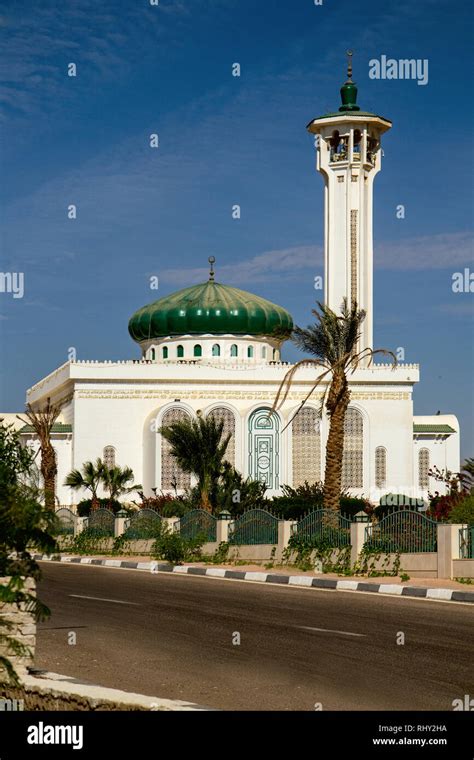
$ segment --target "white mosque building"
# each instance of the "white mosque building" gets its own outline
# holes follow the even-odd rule
[[[232,434],[227,456],[242,474],[265,481],[269,496],[280,494],[281,485],[320,481],[324,476],[325,445],[330,421],[317,415],[324,383],[287,427],[315,380],[315,367],[301,367],[281,410],[268,416],[279,386],[290,365],[281,360],[279,342],[272,337],[275,328],[291,328],[293,319],[285,309],[250,293],[216,282],[211,259],[209,280],[164,297],[138,310],[129,321],[129,333],[139,346],[142,358],[119,361],[68,361],[27,390],[27,401],[34,406],[60,402],[63,410],[52,434],[58,465],[56,502],[65,506],[78,502],[78,495],[62,484],[68,471],[100,456],[109,464],[129,465],[149,496],[153,487],[170,493],[175,483],[180,490],[191,485],[190,477],[178,470],[159,431],[159,427],[199,413],[225,420],[225,430]],[[459,424],[454,415],[413,416],[413,390],[420,377],[417,364],[360,366],[350,377],[351,403],[346,417],[343,486],[355,495],[363,495],[375,501],[388,492],[424,497],[429,490],[443,490],[428,474],[430,467],[459,471]],[[338,312],[344,296],[367,311],[360,347],[372,347],[373,283],[372,206],[374,178],[381,169],[381,139],[392,123],[384,117],[362,111],[357,104],[357,91],[349,70],[348,80],[341,89],[342,104],[338,111],[314,119],[307,125],[317,144],[317,168],[324,180],[324,219],[325,303]],[[25,440],[37,447],[30,427],[21,428]]]

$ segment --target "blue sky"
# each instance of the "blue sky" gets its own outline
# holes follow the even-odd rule
[[[298,324],[307,324],[315,300],[314,277],[322,273],[323,183],[314,168],[314,146],[305,126],[314,117],[339,106],[339,89],[345,78],[345,50],[352,47],[361,107],[392,119],[394,128],[385,136],[383,169],[375,184],[374,259],[375,346],[405,349],[405,361],[421,363],[421,381],[415,392],[415,414],[455,412],[462,424],[462,455],[473,456],[473,294],[452,292],[452,274],[472,265],[473,168],[471,55],[472,8],[467,0],[358,0],[324,0],[320,7],[311,0],[163,0],[155,8],[146,0],[45,0],[4,2],[1,14],[1,168],[3,179],[0,191],[2,271],[25,272],[25,294],[21,300],[0,292],[1,411],[22,410],[26,388],[67,360],[68,347],[76,348],[78,358],[121,359],[139,355],[126,330],[129,316],[148,301],[206,278],[208,255],[216,256],[217,279],[258,293],[288,308]],[[411,80],[370,80],[369,60],[382,57],[429,59],[429,82],[424,87]],[[159,133],[160,149],[149,148],[149,134]],[[77,220],[67,219],[67,205],[77,204]],[[152,274],[160,278],[159,293],[148,288]],[[231,219],[232,204],[241,204],[241,220]],[[232,77],[232,63],[241,63],[241,77]],[[405,205],[405,220],[395,217],[398,204]],[[67,65],[77,65],[77,77],[67,77]],[[295,348],[288,347],[285,358],[296,358]]]

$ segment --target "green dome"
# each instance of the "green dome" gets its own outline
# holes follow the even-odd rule
[[[213,334],[218,335],[228,334],[241,335],[269,335],[276,329],[291,329],[293,325],[292,317],[286,310],[263,298],[239,289],[217,283],[211,279],[204,283],[189,287],[164,297],[140,309],[131,317],[128,327],[131,336],[136,342],[169,336]]]

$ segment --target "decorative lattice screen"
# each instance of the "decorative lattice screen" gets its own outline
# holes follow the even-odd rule
[[[231,435],[226,451],[225,459],[233,466],[235,466],[235,416],[232,411],[224,407],[217,407],[210,412],[210,415],[217,421],[224,421],[223,436],[224,437],[230,433]]]
[[[421,448],[419,452],[418,458],[419,466],[419,487],[424,490],[427,490],[429,487],[429,473],[430,461],[429,450],[426,448]]]
[[[386,469],[386,449],[383,447],[377,447],[375,451],[375,484],[377,488],[381,488],[385,487],[386,483],[387,476]]]
[[[161,489],[172,489],[176,486],[177,489],[183,490],[190,487],[191,478],[189,473],[184,473],[178,466],[175,459],[171,454],[171,444],[162,436],[161,443]],[[189,414],[181,408],[170,408],[164,415],[161,423],[163,427],[168,426],[180,421],[190,418]]]
[[[293,487],[297,487],[307,481],[311,484],[321,480],[320,424],[317,410],[310,407],[303,407],[292,422],[292,445]]]
[[[363,418],[361,413],[357,409],[349,408],[346,413],[344,428],[344,447],[342,477],[342,489],[363,488]]]

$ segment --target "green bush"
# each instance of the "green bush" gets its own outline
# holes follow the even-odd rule
[[[112,510],[116,514],[119,510],[124,509],[124,505],[116,500],[111,500],[107,498],[101,498],[97,500],[98,508],[107,508]],[[92,499],[85,499],[81,500],[77,506],[77,515],[80,517],[84,517],[89,516],[91,511],[92,505]]]
[[[62,545],[62,549],[74,554],[101,554],[110,552],[110,548],[109,543],[112,536],[99,527],[90,527],[83,530],[69,541],[64,541]]]
[[[474,525],[474,495],[471,494],[461,502],[455,506],[454,506],[449,515],[449,522],[454,523],[465,523],[470,525]]]
[[[369,502],[365,499],[356,497],[342,496],[340,500],[340,510],[342,515],[351,520],[358,512],[364,511],[369,515],[373,510]]]
[[[234,516],[240,515],[247,510],[257,508],[266,508],[268,502],[265,497],[266,485],[262,482],[249,477],[245,478],[233,467],[225,461],[220,479],[214,485],[212,496],[212,503],[215,505],[214,512],[219,513],[224,510],[229,512]]]
[[[139,492],[141,501],[133,503],[140,509],[152,509],[159,513],[161,517],[180,517],[186,512],[193,508],[190,498],[182,496],[178,497],[170,494],[158,493],[156,488],[152,489],[154,495],[151,497],[146,497],[143,492]]]
[[[410,509],[417,510],[422,507],[426,506],[425,502],[421,499],[410,497],[404,494],[397,494],[389,493],[380,498],[379,505],[374,508],[374,513],[378,520],[385,516],[401,509]]]
[[[192,539],[186,539],[177,532],[170,532],[167,526],[163,526],[162,534],[154,541],[151,552],[152,557],[164,560],[173,564],[181,564],[185,562],[200,560],[202,556],[202,546],[207,540],[205,536],[198,536]]]

